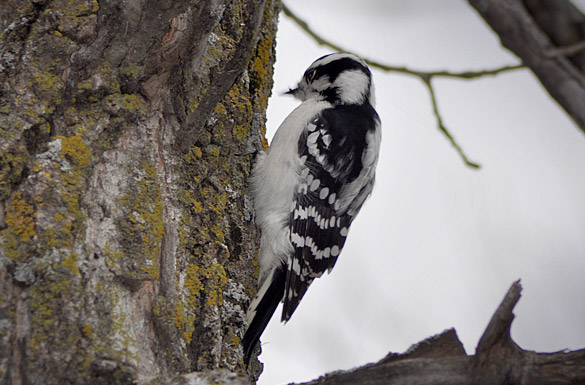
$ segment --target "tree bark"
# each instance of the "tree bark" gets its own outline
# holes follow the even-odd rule
[[[567,0],[467,0],[498,35],[503,45],[518,56],[522,61],[537,77],[548,92],[570,116],[581,130],[585,132],[585,74],[584,70],[585,16]],[[582,43],[576,47],[573,45]],[[572,49],[566,49],[568,45]]]
[[[377,363],[366,365],[355,370],[331,373],[304,385],[429,385],[473,385],[513,384],[517,385],[570,384],[585,384],[585,349],[571,352],[537,353],[523,350],[511,340],[510,329],[514,316],[513,309],[520,298],[521,287],[519,281],[514,283],[493,316],[478,344],[475,355],[468,357],[453,328],[412,346],[405,354],[389,354]]]
[[[275,0],[236,1],[210,0],[188,1],[154,0],[101,1],[93,0],[10,0],[0,2],[0,339],[0,384],[111,384],[245,382],[240,341],[244,326],[244,311],[255,284],[258,233],[245,187],[253,156],[243,154],[263,138],[266,107],[271,88],[275,33],[280,4]],[[174,378],[178,373],[194,373]]]

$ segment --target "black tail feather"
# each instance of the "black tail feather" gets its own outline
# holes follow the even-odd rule
[[[244,352],[244,362],[247,366],[253,351],[259,339],[266,327],[276,309],[284,294],[286,271],[286,264],[276,269],[272,278],[272,282],[263,297],[260,301],[256,309],[256,313],[247,330],[242,341]]]

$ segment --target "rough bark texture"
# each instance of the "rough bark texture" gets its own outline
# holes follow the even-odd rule
[[[522,61],[538,78],[548,92],[570,116],[581,129],[585,132],[585,94],[584,51],[568,54],[562,48],[583,42],[585,35],[585,17],[566,0],[467,0],[471,4],[499,36],[503,45],[517,55]]]
[[[566,0],[524,0],[525,7],[536,23],[549,38],[556,47],[567,47],[582,43],[585,43],[585,16],[572,4]],[[585,72],[585,50],[583,49],[573,54],[568,54],[567,57],[581,72]]]
[[[474,356],[467,355],[454,330],[448,330],[439,335],[423,341],[413,346],[404,354],[391,354],[374,364],[370,364],[351,371],[337,372],[322,377],[305,385],[353,385],[357,384],[370,385],[497,385],[501,384],[528,385],[559,384],[572,385],[585,384],[585,349],[573,352],[537,353],[523,350],[514,343],[510,335],[510,329],[514,316],[512,312],[520,297],[521,287],[519,282],[515,282],[510,289],[489,323],[478,345]]]
[[[244,311],[255,283],[255,258],[258,234],[245,188],[253,156],[240,156],[262,138],[268,97],[271,89],[279,1],[167,0],[8,0],[0,2],[0,339],[0,384],[92,384],[248,382],[234,373],[243,369],[240,341],[244,325]],[[178,373],[199,372],[188,375],[169,380]]]

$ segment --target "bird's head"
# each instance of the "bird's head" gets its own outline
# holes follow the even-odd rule
[[[373,107],[374,103],[374,92],[371,73],[366,63],[355,55],[344,53],[334,53],[322,57],[313,62],[305,72],[302,80],[298,83],[297,87],[285,92],[303,101],[313,98],[326,100],[334,104],[363,104],[369,102]]]

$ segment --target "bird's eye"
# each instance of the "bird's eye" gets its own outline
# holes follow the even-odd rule
[[[307,80],[308,83],[312,82],[314,80],[316,73],[317,72],[313,69],[308,71],[305,76]]]

